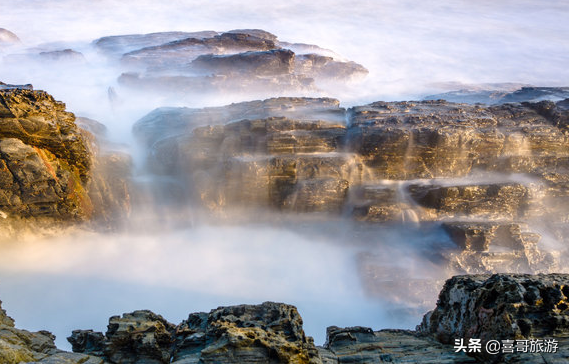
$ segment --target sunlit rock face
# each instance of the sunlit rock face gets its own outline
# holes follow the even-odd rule
[[[455,338],[462,338],[466,341],[471,338],[482,339],[483,343],[489,340],[518,340],[538,338],[557,338],[560,348],[566,346],[567,331],[569,330],[569,276],[562,274],[539,275],[535,276],[529,275],[502,274],[493,276],[485,275],[458,276],[448,280],[440,294],[436,309],[425,315],[422,324],[417,327],[418,332],[433,336],[442,343],[453,343]],[[537,354],[490,354],[483,348],[482,352],[469,354],[484,362],[501,362],[507,357],[514,362],[531,363],[542,358]],[[561,352],[556,355],[549,353],[549,360],[566,360],[566,353]]]
[[[118,79],[122,85],[162,92],[166,91],[181,94],[192,94],[224,91],[245,93],[268,92],[316,91],[322,82],[342,82],[363,78],[368,72],[364,67],[354,62],[347,61],[333,52],[313,45],[280,42],[275,35],[259,29],[239,29],[222,33],[209,31],[189,33],[181,32],[172,32],[104,37],[94,41],[95,46],[112,59],[119,61],[124,72]]]
[[[118,206],[124,213],[128,200],[125,194],[112,192],[125,187],[125,182],[118,182],[106,172],[110,169],[110,165],[122,163],[123,167],[129,164],[115,155],[115,161],[101,155],[95,136],[88,131],[80,129],[75,123],[76,119],[72,113],[66,112],[64,104],[54,100],[52,96],[43,91],[33,91],[30,86],[15,86],[0,84],[0,178],[2,182],[0,188],[0,204],[4,225],[14,223],[26,227],[26,221],[44,221],[48,226],[50,222],[74,222],[109,219]],[[121,167],[122,179],[126,170]]]

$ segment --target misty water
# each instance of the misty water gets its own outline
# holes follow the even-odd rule
[[[154,1],[0,0],[0,26],[17,34],[22,43],[0,50],[0,81],[11,84],[32,84],[66,103],[68,111],[103,122],[109,130],[108,137],[133,155],[140,181],[146,178],[140,150],[130,132],[135,122],[158,106],[206,107],[259,98],[256,94],[221,94],[184,97],[130,90],[118,84],[119,66],[97,51],[91,41],[103,36],[168,31],[263,29],[277,35],[280,40],[315,44],[365,66],[370,73],[363,81],[321,88],[320,92],[296,95],[271,93],[262,96],[326,96],[341,99],[341,106],[348,107],[379,100],[413,100],[432,94],[487,83],[506,88],[516,85],[569,86],[569,24],[569,4],[559,1],[413,1],[409,0],[290,2],[276,4],[260,1],[173,1],[159,5]],[[137,309],[150,309],[177,324],[191,312],[204,311],[223,305],[277,301],[295,304],[303,317],[306,331],[319,344],[324,343],[326,326],[366,326],[374,328],[412,328],[419,323],[425,307],[435,303],[437,287],[422,297],[404,288],[383,298],[366,291],[358,274],[358,262],[363,254],[378,254],[397,271],[404,270],[413,278],[443,279],[446,273],[422,259],[432,246],[448,244],[448,238],[435,229],[383,228],[364,226],[342,218],[326,220],[303,215],[270,223],[206,220],[192,215],[192,206],[186,206],[184,219],[162,214],[156,206],[145,206],[144,211],[133,211],[131,227],[124,232],[75,231],[46,238],[33,236],[0,246],[0,300],[19,327],[31,330],[45,329],[56,333],[58,347],[70,348],[65,339],[75,328],[105,331],[108,317]],[[85,56],[85,63],[45,62],[28,55],[71,47]],[[118,101],[109,100],[109,87],[115,90]]]

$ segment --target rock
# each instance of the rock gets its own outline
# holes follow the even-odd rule
[[[302,320],[295,307],[278,303],[266,302],[260,305],[243,305],[217,308],[209,313],[205,327],[204,336],[199,335],[200,329],[204,327],[204,317],[198,318],[196,326],[196,316],[190,316],[187,322],[183,322],[179,327],[178,341],[188,342],[188,339],[195,344],[196,340],[203,340],[204,345],[199,358],[200,362],[213,363],[319,363],[318,354],[311,338],[306,337],[302,328]],[[174,362],[186,359],[187,356],[194,357],[194,353],[185,350],[175,351]]]
[[[333,326],[327,328],[327,338],[324,347],[319,349],[323,364],[362,363],[437,363],[476,363],[474,359],[469,358],[462,352],[458,353],[454,352],[451,347],[445,346],[429,338],[424,338],[411,331],[403,330],[383,330],[374,332],[371,328],[357,327],[341,328]]]
[[[163,67],[168,66],[173,67],[185,64],[201,55],[208,54],[224,54],[255,51],[264,51],[275,49],[275,43],[271,40],[265,38],[261,38],[245,33],[224,33],[210,37],[191,37],[177,40],[167,43],[143,48],[124,54],[122,58],[122,62],[128,65],[143,65],[147,67]]]
[[[46,331],[32,332],[16,328],[14,324],[14,320],[7,316],[5,311],[0,306],[0,363],[15,364],[22,362],[35,362],[46,358],[59,352],[56,348],[54,342],[55,336]]]
[[[77,62],[82,63],[87,61],[81,52],[75,51],[71,49],[63,49],[65,50],[60,50],[40,52],[39,55],[43,60],[62,62],[62,61],[67,62]]]
[[[128,174],[130,169],[130,159],[125,155],[101,153],[98,142],[104,139],[77,127],[75,115],[65,111],[65,105],[43,91],[34,91],[30,85],[18,86],[1,84],[0,90],[0,209],[5,217],[0,229],[7,230],[5,235],[12,238],[28,229],[40,229],[52,227],[52,223],[67,224],[76,222],[115,221],[128,212],[129,204]],[[84,125],[90,123],[94,132],[101,126],[85,119],[80,122]]]
[[[157,46],[184,39],[191,38],[200,39],[209,38],[219,34],[213,31],[204,31],[202,32],[164,32],[145,34],[122,35],[102,37],[94,41],[93,43],[101,52],[114,56],[121,56],[129,52],[149,47]]]
[[[230,75],[236,73],[243,77],[254,75],[269,76],[287,74],[292,71],[295,54],[292,51],[279,49],[266,51],[249,52],[227,55],[219,55],[209,54],[199,56],[189,64],[191,68],[200,72],[210,72],[217,75]]]
[[[465,216],[483,218],[497,218],[516,219],[524,216],[530,207],[531,200],[530,193],[527,187],[519,183],[506,183],[481,184],[450,186],[426,185],[409,185],[410,196],[420,205],[429,209],[433,209],[440,218],[445,216]]]
[[[17,43],[20,43],[20,39],[17,36],[17,35],[10,31],[6,29],[2,28],[0,28],[0,47],[2,47]]]
[[[1,308],[1,304],[2,302],[0,301],[0,325],[8,326],[10,327],[14,327],[14,321],[11,317],[7,316],[6,312],[5,310]]]
[[[266,302],[260,305],[245,305],[222,307],[213,310],[209,313],[194,313],[176,327],[150,311],[138,311],[118,317],[111,317],[106,335],[88,330],[76,330],[68,340],[72,343],[74,352],[99,356],[113,363],[202,363],[320,363],[317,351],[311,338],[305,336],[302,326],[302,320],[295,307],[278,303]]]
[[[347,137],[351,149],[364,157],[368,166],[381,178],[402,179],[464,176],[476,170],[539,174],[545,170],[556,170],[565,165],[567,137],[553,122],[529,107],[510,104],[486,108],[461,104],[453,104],[442,101],[428,101],[415,103],[376,103],[349,109],[349,128]]]
[[[73,352],[78,353],[82,353],[101,357],[105,355],[105,345],[107,340],[103,334],[99,332],[95,332],[92,330],[74,330],[71,336],[67,338],[72,347]]]
[[[341,212],[351,182],[359,178],[361,166],[357,157],[348,153],[340,153],[346,128],[333,119],[339,109],[334,99],[293,99],[281,98],[249,103],[235,104],[224,108],[206,109],[201,112],[190,110],[174,113],[167,109],[167,115],[177,115],[172,118],[151,114],[137,122],[134,128],[136,134],[154,150],[150,164],[157,173],[171,175],[181,179],[186,186],[194,186],[194,197],[210,208],[229,206],[249,206],[272,207],[285,210],[300,211]],[[214,126],[194,127],[204,121],[210,122]],[[330,120],[306,119],[312,116],[332,118]],[[238,120],[225,125],[218,125],[225,120]],[[300,114],[302,119],[290,119]],[[161,124],[163,119],[171,128]]]
[[[490,340],[512,340],[558,338],[566,337],[569,328],[568,275],[558,274],[540,275],[499,274],[495,275],[456,276],[448,280],[441,292],[435,309],[424,316],[422,324],[416,328],[421,333],[434,336],[440,342],[449,344],[462,337],[467,343],[470,338],[481,339],[483,344]],[[499,362],[504,359],[514,362],[515,357],[522,353],[490,355],[483,347],[482,353],[468,353],[484,362]],[[533,362],[524,354],[519,362]],[[542,354],[545,360],[551,354]],[[567,359],[567,352],[563,356]]]
[[[221,33],[215,32],[181,33],[177,32],[108,37],[97,40],[96,45],[115,54],[121,49],[126,51],[121,58],[121,67],[123,71],[118,80],[122,85],[144,89],[151,92],[172,93],[177,95],[198,94],[217,92],[242,93],[265,95],[290,91],[317,91],[317,85],[330,81],[351,80],[365,76],[368,72],[363,66],[343,59],[333,52],[315,46],[280,42],[275,35],[259,29],[242,29]],[[302,54],[297,57],[294,50],[287,48],[289,46],[300,51],[311,51],[311,54]]]
[[[513,223],[477,222],[468,222],[446,222],[442,224],[443,229],[447,232],[460,251],[456,253],[446,251],[445,255],[453,269],[457,272],[472,274],[503,272],[521,273],[532,272],[556,272],[560,264],[554,252],[547,252],[538,248],[538,243],[541,238],[539,234],[528,231],[528,227],[522,224]]]
[[[565,87],[543,87],[525,86],[515,90],[501,89],[503,90],[491,89],[482,89],[478,88],[447,92],[442,94],[430,95],[424,98],[426,100],[436,100],[443,99],[451,102],[466,103],[482,103],[491,105],[518,102],[538,102],[544,100],[558,101],[569,97],[569,88]],[[492,85],[487,86],[492,88]]]
[[[127,314],[123,314],[122,317],[116,316],[110,318],[108,328],[106,335],[107,341],[104,348],[105,357],[110,361],[114,363],[170,363],[171,348],[173,341],[172,333],[174,329],[174,325],[170,324],[161,316],[153,313],[147,310],[142,310]]]

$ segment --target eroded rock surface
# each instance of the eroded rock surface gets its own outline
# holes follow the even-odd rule
[[[30,85],[20,86],[1,84],[0,89],[0,182],[0,208],[3,218],[2,224],[4,228],[13,224],[26,226],[28,222],[45,222],[46,226],[53,222],[72,222],[91,221],[95,219],[107,219],[120,208],[123,212],[128,204],[127,193],[123,192],[126,184],[114,183],[110,173],[102,172],[103,168],[109,168],[113,165],[121,164],[120,177],[114,173],[115,178],[125,179],[128,172],[125,162],[99,158],[97,139],[93,134],[77,127],[75,115],[66,111],[63,103],[54,100],[52,96],[43,91],[34,91]],[[115,205],[97,198],[102,195],[114,201],[121,199]]]
[[[560,358],[569,358],[566,345],[569,326],[569,276],[561,274],[540,275],[534,276],[529,275],[499,274],[493,275],[455,276],[447,281],[439,296],[436,309],[426,314],[421,325],[416,329],[421,333],[432,335],[441,342],[449,344],[458,338],[468,339],[472,338],[481,339],[484,343],[490,340],[510,340],[558,338],[560,351],[557,355],[550,353],[542,353],[543,362],[557,362]],[[517,361],[513,359],[522,353],[491,355],[483,349],[481,353],[469,353],[485,362],[498,362],[506,359],[512,362],[538,362],[534,356],[523,356]],[[537,360],[542,360],[539,354]]]

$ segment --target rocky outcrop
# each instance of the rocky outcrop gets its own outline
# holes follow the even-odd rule
[[[198,32],[194,33],[174,32],[106,37],[94,42],[97,47],[112,58],[119,58],[123,73],[118,79],[122,85],[139,88],[143,86],[147,91],[172,92],[182,95],[223,91],[228,92],[242,92],[264,94],[268,91],[273,92],[317,90],[320,83],[334,81],[346,81],[363,77],[369,72],[364,67],[354,62],[346,61],[333,52],[311,45],[280,42],[275,35],[259,29],[239,29],[226,32]]]
[[[15,364],[24,362],[37,362],[45,364],[80,364],[84,363],[91,364],[103,364],[103,360],[99,358],[82,354],[65,352],[56,348],[54,341],[55,337],[50,333],[46,331],[32,332],[15,328],[13,319],[6,315],[5,311],[0,307],[0,363],[5,364]]]
[[[176,327],[150,311],[138,311],[118,317],[112,317],[109,321],[108,332],[104,335],[88,330],[76,330],[68,339],[72,344],[75,352],[100,356],[112,363],[216,363],[320,363],[317,350],[311,338],[305,336],[302,326],[302,320],[295,307],[284,304],[266,302],[260,305],[243,305],[217,308],[209,313],[194,313]]]
[[[117,164],[97,157],[97,142],[94,135],[77,127],[74,114],[67,112],[63,103],[54,100],[52,96],[43,91],[33,91],[30,86],[21,87],[2,84],[0,90],[0,209],[4,218],[2,224],[4,228],[14,223],[37,222],[43,221],[48,225],[52,222],[70,222],[91,221],[98,218],[107,219],[110,215],[111,204],[99,201],[95,197],[103,193],[109,198],[120,199],[123,210],[128,201],[125,194],[115,193],[116,186],[109,187],[114,182],[104,173],[98,173],[102,165]],[[127,172],[123,169],[121,173],[123,178]],[[125,168],[123,162],[120,168]]]
[[[490,340],[513,340],[558,338],[560,352],[557,357],[568,358],[566,350],[567,334],[569,327],[569,276],[560,274],[540,275],[535,276],[527,275],[501,274],[502,275],[458,276],[447,281],[439,296],[436,309],[426,314],[421,325],[416,328],[419,332],[436,337],[442,343],[453,343],[455,339],[462,338],[466,341],[471,338],[480,339],[485,343]],[[536,362],[534,356],[516,352],[509,355],[502,353],[496,354],[488,353],[484,347],[480,353],[473,352],[469,354],[485,362],[499,362],[506,359],[510,362]],[[541,354],[544,362],[551,362],[547,356],[554,354]],[[522,357],[514,361],[515,356]]]
[[[416,331],[387,329],[376,331],[366,327],[327,327],[325,344],[318,348],[303,330],[301,317],[294,306],[281,303],[266,302],[262,304],[220,307],[209,312],[192,313],[176,327],[161,316],[145,310],[110,317],[106,334],[89,330],[75,330],[68,339],[75,353],[62,352],[53,346],[53,335],[45,331],[34,333],[14,328],[14,322],[0,308],[0,361],[11,364],[20,362],[112,364],[129,363],[267,363],[300,363],[323,364],[358,363],[364,364],[379,363],[561,363],[569,359],[568,343],[569,323],[569,275],[557,274],[539,275],[497,274],[487,275],[457,276],[447,280],[440,294],[436,309],[425,315]],[[485,348],[489,339],[512,345],[512,351],[489,353]],[[481,350],[463,350],[459,344],[469,343],[471,339],[480,339]],[[532,349],[521,347],[525,340],[534,342]]]

